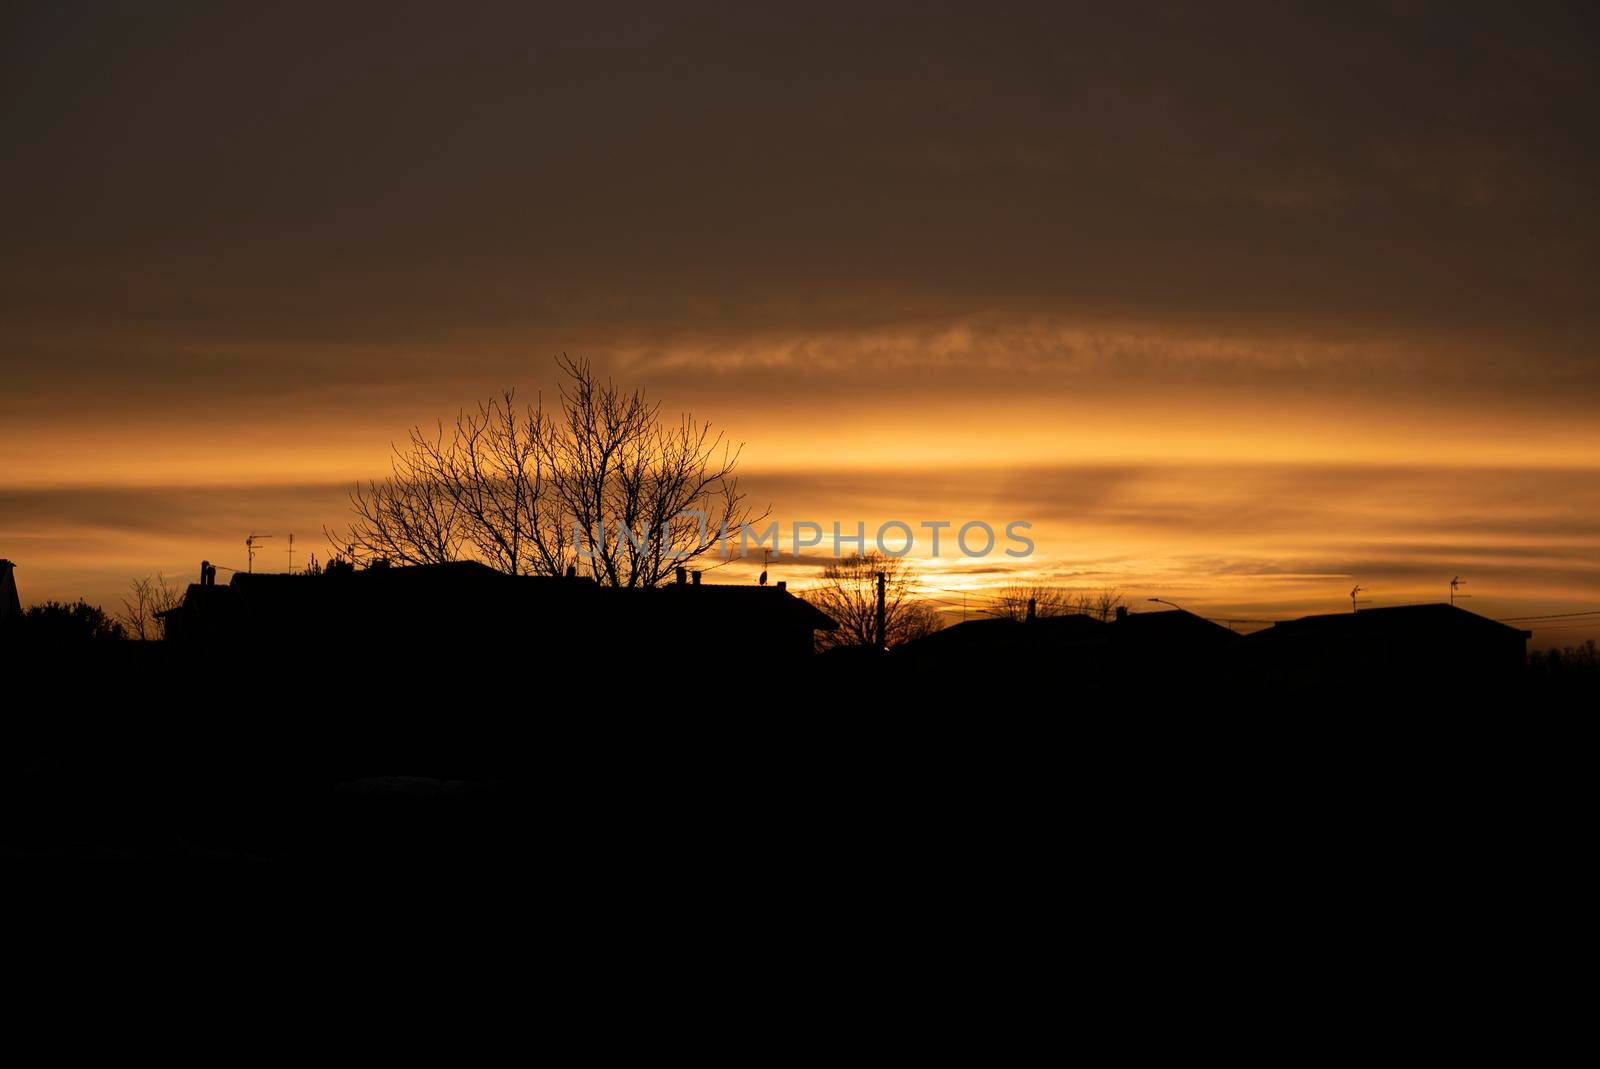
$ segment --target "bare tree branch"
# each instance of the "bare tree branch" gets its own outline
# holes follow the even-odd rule
[[[129,593],[123,600],[124,612],[117,616],[131,639],[150,640],[157,638],[160,625],[157,614],[176,608],[183,602],[183,592],[179,584],[166,582],[163,574],[158,572],[154,577],[148,576],[130,581]]]
[[[832,632],[817,631],[818,649],[846,646],[872,647],[876,643],[877,577],[880,572],[885,575],[885,645],[891,647],[929,635],[941,627],[936,608],[913,594],[914,575],[905,559],[873,553],[844,557],[828,564],[820,574],[818,583],[805,592],[806,600],[833,618],[839,627]]]
[[[411,565],[473,558],[507,573],[558,575],[578,565],[603,584],[630,587],[657,586],[678,567],[716,549],[720,533],[766,516],[752,516],[733,474],[740,454],[720,432],[686,414],[675,423],[664,423],[658,403],[597,377],[588,361],[563,356],[556,361],[562,374],[558,412],[545,412],[543,401],[517,408],[512,390],[459,414],[448,432],[442,422],[431,436],[413,428],[406,446],[395,448],[391,475],[351,492],[353,521],[343,533],[327,532],[336,551],[355,560],[386,559]]]

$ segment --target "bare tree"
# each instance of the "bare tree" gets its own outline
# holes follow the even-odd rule
[[[1126,605],[1126,601],[1119,588],[1107,587],[1096,591],[1084,592],[1076,596],[1071,611],[1092,616],[1105,621],[1112,619],[1117,609]]]
[[[336,550],[354,560],[381,558],[410,564],[474,558],[507,573],[559,575],[574,566],[607,586],[656,586],[677,568],[716,549],[722,534],[754,519],[733,476],[739,453],[720,432],[686,414],[670,423],[640,389],[628,391],[596,376],[587,360],[558,359],[561,376],[559,412],[546,412],[541,401],[518,408],[511,390],[458,415],[452,429],[440,424],[432,435],[414,428],[405,447],[395,447],[391,475],[351,494],[354,521],[343,534],[327,532]]]
[[[942,626],[937,611],[930,603],[916,598],[913,591],[914,574],[905,560],[874,552],[841,558],[828,564],[820,574],[818,583],[805,591],[806,599],[834,619],[839,627],[831,632],[816,632],[820,650],[842,646],[870,647],[876,644],[877,578],[881,572],[885,577],[885,645],[891,647],[931,634]]]
[[[117,618],[123,626],[129,638],[142,641],[156,638],[158,629],[157,614],[176,608],[183,602],[183,592],[178,584],[169,584],[159,571],[154,577],[149,576],[131,581],[128,595],[123,600],[124,610]]]
[[[1034,604],[1034,614],[1039,617],[1061,616],[1076,612],[1074,597],[1070,591],[1059,587],[1044,585],[1015,584],[1000,589],[991,601],[989,613],[993,617],[1021,621],[1027,619],[1030,601]]]
[[[989,613],[999,618],[1021,621],[1026,619],[1030,600],[1034,602],[1036,616],[1040,618],[1076,614],[1084,614],[1103,620],[1112,619],[1117,608],[1127,603],[1118,589],[1109,587],[1091,591],[1076,591],[1066,588],[1048,585],[1015,584],[999,590],[991,603]]]
[[[431,564],[457,560],[468,537],[469,519],[447,487],[439,462],[445,455],[442,423],[435,438],[430,440],[417,428],[412,428],[408,449],[392,446],[391,476],[381,481],[370,481],[365,489],[358,485],[351,493],[352,510],[360,519],[350,529],[350,536],[337,549],[366,560],[379,558],[407,564]]]

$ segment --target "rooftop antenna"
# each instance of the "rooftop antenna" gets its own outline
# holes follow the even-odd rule
[[[1469,594],[1462,594],[1458,593],[1458,587],[1468,582],[1457,575],[1450,580],[1450,603],[1453,607],[1458,598],[1467,598],[1472,596]]]
[[[271,538],[271,535],[261,535],[252,533],[244,540],[247,547],[247,572],[253,572],[253,560],[256,548],[258,542]]]
[[[758,582],[761,587],[767,585],[768,577],[768,566],[775,557],[772,549],[763,547],[763,569],[760,575]]]
[[[292,532],[288,537],[288,568],[289,574],[293,574],[294,535]]]
[[[1362,589],[1358,584],[1350,591],[1350,596],[1352,603],[1352,612],[1357,612],[1357,604],[1371,604],[1371,599],[1360,599],[1358,602],[1357,595]]]

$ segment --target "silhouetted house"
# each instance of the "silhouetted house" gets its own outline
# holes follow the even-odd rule
[[[756,652],[780,658],[809,657],[814,651],[816,630],[835,630],[837,622],[816,607],[787,591],[786,583],[775,586],[706,584],[697,581],[637,589],[598,587],[598,602],[606,618],[626,623],[627,632],[647,649],[671,655],[681,649],[696,650],[717,649],[750,640]]]
[[[1024,621],[984,620],[959,623],[892,651],[894,660],[922,672],[960,674],[978,672],[1009,679],[1070,684],[1076,691],[1144,686],[1171,688],[1220,685],[1232,677],[1242,636],[1184,610],[1133,614],[1123,609],[1108,623],[1080,613]]]
[[[1086,648],[1102,646],[1108,639],[1107,625],[1088,615],[1074,614],[1021,621],[1006,619],[980,619],[953,624],[915,641],[897,647],[891,652],[898,660],[922,662],[926,666],[989,662],[996,667],[1033,665],[1044,659],[1068,657]]]
[[[236,595],[231,586],[217,586],[207,581],[189,585],[181,602],[174,608],[155,613],[165,639],[196,641],[230,635],[240,624],[240,616],[235,611]]]
[[[22,611],[14,576],[14,562],[0,558],[0,623],[21,618]]]
[[[317,575],[235,573],[226,587],[210,581],[190,585],[180,607],[162,615],[166,638],[178,642],[236,643],[242,648],[291,645],[330,656],[354,650],[368,656],[385,651],[485,651],[511,646],[524,658],[671,658],[748,636],[775,656],[810,654],[815,629],[832,629],[834,621],[782,587],[718,586],[685,583],[650,589],[601,588],[591,578],[510,576],[473,561],[410,567],[334,568]]]
[[[1020,621],[1005,619],[980,619],[954,624],[917,640],[896,647],[890,651],[891,666],[910,675],[905,685],[914,688],[944,688],[948,691],[982,690],[997,693],[1007,702],[1032,701],[1024,696],[1039,692],[1058,693],[1065,682],[1078,694],[1099,687],[1103,682],[1109,627],[1100,621],[1080,614]],[[927,696],[944,700],[944,695],[935,690]]]
[[[1249,636],[1251,666],[1260,679],[1272,689],[1300,692],[1325,691],[1354,695],[1360,687],[1378,693],[1384,688],[1426,691],[1488,689],[1517,683],[1526,667],[1526,643],[1532,634],[1446,603],[1363,609],[1348,613],[1317,615],[1280,623]]]
[[[1147,649],[1167,658],[1189,658],[1210,659],[1227,654],[1237,649],[1244,636],[1210,620],[1181,609],[1152,612],[1133,612],[1119,608],[1113,626],[1117,642],[1131,650]]]
[[[1154,612],[1132,612],[1120,607],[1111,628],[1114,640],[1113,659],[1120,681],[1145,689],[1189,694],[1201,688],[1214,691],[1235,686],[1239,672],[1243,635],[1186,610],[1176,609]]]

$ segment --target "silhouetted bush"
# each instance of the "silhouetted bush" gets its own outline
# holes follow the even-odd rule
[[[1558,680],[1570,680],[1583,679],[1600,680],[1600,649],[1593,638],[1580,645],[1530,651],[1529,656],[1530,673],[1535,676]]]
[[[21,638],[34,642],[57,643],[92,641],[123,640],[128,636],[123,625],[99,607],[90,605],[81,599],[70,605],[53,601],[31,606],[24,611],[18,630]]]

